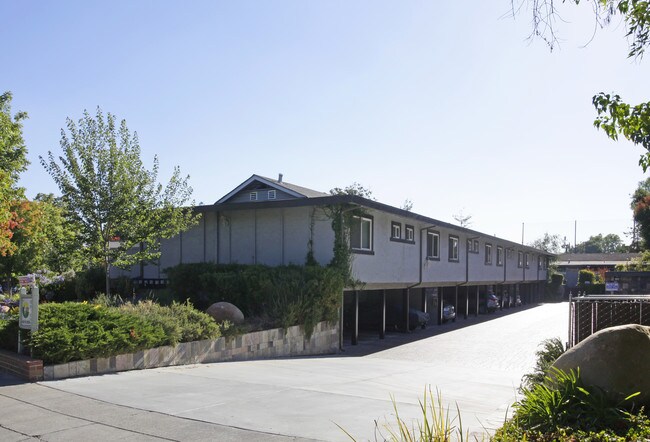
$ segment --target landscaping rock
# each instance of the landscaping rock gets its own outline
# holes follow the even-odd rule
[[[650,327],[632,324],[604,329],[592,335],[559,357],[552,366],[567,372],[571,369],[575,370],[579,367],[580,377],[585,385],[599,387],[615,400],[620,400],[638,391],[642,394],[632,400],[637,404],[650,405]]]
[[[226,302],[219,302],[211,305],[206,311],[206,313],[213,317],[216,322],[220,323],[227,320],[235,324],[241,324],[244,320],[244,316],[242,312],[234,305],[230,303]]]

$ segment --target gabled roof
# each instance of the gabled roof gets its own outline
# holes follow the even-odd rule
[[[240,192],[248,187],[257,183],[282,191],[296,198],[312,198],[329,196],[329,194],[306,188],[282,181],[276,180],[258,175],[255,174],[217,201],[215,204],[221,204],[226,202]]]

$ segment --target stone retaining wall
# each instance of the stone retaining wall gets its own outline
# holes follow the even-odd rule
[[[337,353],[339,348],[338,324],[322,322],[317,324],[310,339],[306,339],[302,327],[296,326],[285,329],[276,329],[254,332],[229,339],[223,338],[182,343],[174,347],[169,346],[150,349],[130,354],[45,366],[43,372],[44,380],[57,380],[71,377],[113,373],[122,371],[178,365],[273,358],[282,357],[316,355]]]

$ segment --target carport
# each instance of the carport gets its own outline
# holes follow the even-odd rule
[[[340,336],[340,346],[343,347],[345,340],[356,346],[359,342],[360,331],[369,332],[375,332],[379,339],[385,339],[388,325],[403,333],[410,333],[412,325],[409,316],[409,309],[414,308],[422,312],[431,314],[428,324],[443,325],[443,307],[450,304],[454,306],[457,318],[462,313],[465,320],[472,313],[478,317],[481,286],[452,285],[446,286],[392,289],[356,290],[344,290],[340,321],[342,325]]]

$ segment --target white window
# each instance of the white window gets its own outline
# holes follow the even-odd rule
[[[523,252],[519,251],[518,254],[518,266],[519,268],[523,267]]]
[[[401,223],[393,222],[392,221],[391,228],[391,238],[396,239],[401,239]]]
[[[459,242],[459,238],[456,236],[451,236],[450,234],[449,239],[449,260],[452,261],[459,261],[458,246]]]
[[[491,265],[492,263],[492,248],[491,244],[485,244],[485,264],[487,265]]]
[[[496,265],[498,266],[502,266],[503,264],[503,247],[499,246],[497,246],[496,259]]]
[[[529,253],[525,253],[525,267],[528,268],[529,268]]]
[[[414,242],[414,227],[412,226],[406,225],[405,228],[405,238],[407,241]]]
[[[372,251],[372,226],[373,220],[371,218],[360,216],[354,216],[350,231],[350,247],[354,250]]]
[[[439,232],[427,231],[427,258],[436,259],[440,259],[439,250]]]
[[[268,193],[268,200],[275,200],[276,198],[276,190],[269,190]]]
[[[250,195],[250,201],[257,201],[258,197],[257,192],[251,192]]]

